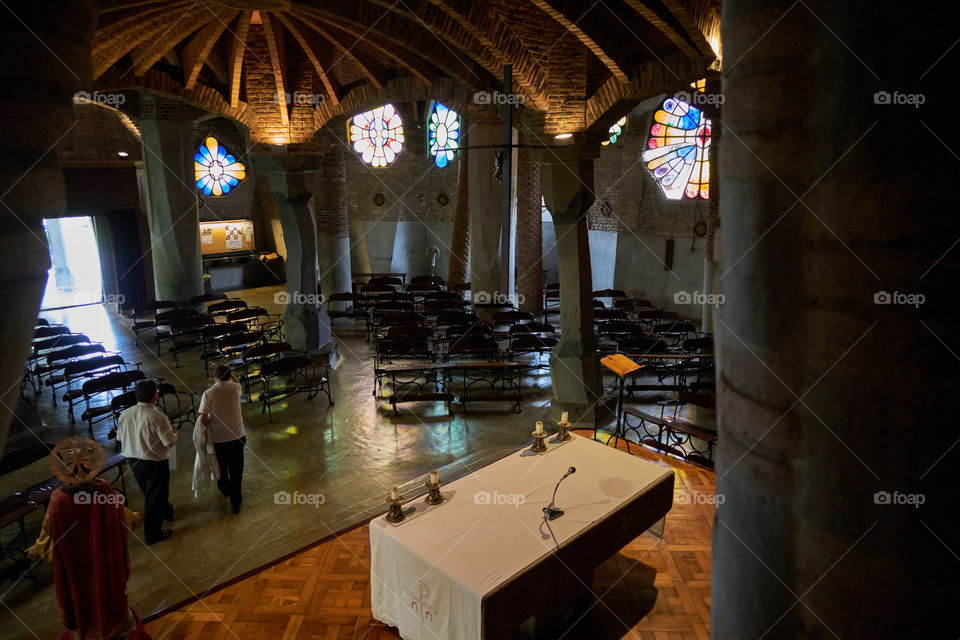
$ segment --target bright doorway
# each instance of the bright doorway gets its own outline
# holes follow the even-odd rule
[[[53,218],[42,220],[49,247],[51,263],[41,309],[51,309],[101,303],[103,299],[103,293],[99,254],[92,217],[79,217]]]

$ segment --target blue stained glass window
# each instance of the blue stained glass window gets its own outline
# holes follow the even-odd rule
[[[197,188],[205,195],[219,196],[227,194],[245,178],[245,166],[241,163],[231,154],[213,137],[209,135],[195,153],[195,175]]]
[[[457,113],[439,102],[434,102],[428,120],[428,136],[429,152],[434,158],[436,166],[440,168],[446,167],[449,161],[453,159],[455,152],[459,149],[460,133],[460,118]]]

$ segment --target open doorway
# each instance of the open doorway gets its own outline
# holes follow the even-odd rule
[[[101,303],[103,298],[103,292],[99,253],[95,233],[93,220],[90,216],[43,219],[43,225],[49,248],[51,265],[41,306],[43,310]]]

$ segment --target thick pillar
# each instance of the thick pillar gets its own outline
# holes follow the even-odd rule
[[[320,161],[314,204],[316,217],[320,292],[326,296],[334,293],[351,291],[351,255],[347,206],[347,196],[343,146],[335,140],[331,140]]]
[[[318,248],[315,215],[309,204],[313,195],[307,186],[317,177],[310,174],[320,167],[320,157],[313,155],[257,155],[253,160],[261,176],[265,177],[276,200],[286,248],[287,295],[284,300],[284,338],[298,349],[314,352],[330,351],[334,348],[329,318],[319,300],[317,281]]]
[[[203,294],[202,267],[199,227],[198,193],[195,185],[194,140],[194,128],[192,119],[164,119],[160,112],[140,119],[140,126],[146,181],[147,205],[152,259],[157,299],[181,301]]]
[[[90,45],[95,27],[97,4],[87,0],[65,3],[43,3],[15,0],[5,6],[6,18],[0,22],[0,35],[9,54],[0,58],[0,71],[8,94],[0,104],[0,119],[6,126],[0,140],[0,301],[0,362],[5,363],[0,369],[0,455],[3,450],[19,390],[19,386],[46,280],[49,258],[41,218],[62,213],[66,203],[62,175],[57,163],[56,146],[73,125],[73,94],[90,84]],[[38,76],[38,65],[42,65],[43,73]]]
[[[497,166],[497,151],[494,147],[468,150],[471,155],[468,169],[470,268],[471,296],[475,302],[488,302],[500,294],[501,264],[499,253],[501,228],[501,184],[495,177]],[[488,119],[475,123],[471,128],[470,143],[472,147],[502,144],[502,130],[500,124],[485,114],[477,114]]]
[[[960,530],[956,525],[956,472],[960,458],[955,419],[941,418],[960,381],[960,322],[954,297],[960,270],[954,190],[958,165],[942,86],[957,32],[951,21],[862,0],[842,4],[817,0],[800,8],[785,0],[729,0],[723,3],[724,61],[736,61],[724,74],[724,135],[719,147],[721,238],[719,278],[726,300],[714,320],[719,358],[717,492],[724,497],[713,526],[711,632],[714,638],[943,638],[956,605]],[[837,118],[854,104],[858,118]]]
[[[587,212],[594,200],[593,159],[582,149],[570,148],[547,155],[547,160],[541,163],[541,181],[544,201],[554,220],[559,267],[561,318],[561,337],[558,345],[552,350],[550,358],[553,398],[551,417],[559,419],[561,411],[569,411],[572,423],[593,424],[593,409],[596,401],[598,361],[593,327],[592,278],[587,220]]]
[[[517,225],[516,258],[517,270],[516,287],[521,309],[538,314],[542,313],[544,287],[542,253],[542,195],[540,173],[540,166],[533,151],[526,149],[520,149],[518,154],[516,187],[517,197]]]
[[[455,202],[454,218],[451,236],[451,246],[447,279],[448,285],[461,284],[469,281],[470,244],[469,233],[470,216],[469,211],[469,159],[471,151],[457,153],[458,166],[457,187]],[[461,145],[465,147],[469,145],[467,138],[468,134],[468,127],[461,127]]]

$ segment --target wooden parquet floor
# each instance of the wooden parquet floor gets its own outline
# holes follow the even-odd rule
[[[362,525],[254,575],[212,593],[191,604],[150,622],[146,627],[155,640],[398,640],[398,632],[371,618],[368,526]],[[595,571],[593,588],[597,597],[593,607],[563,635],[562,639],[709,640],[711,529],[714,509],[715,473],[631,445],[632,454],[671,466],[676,472],[674,506],[667,517],[662,540],[646,532]]]

